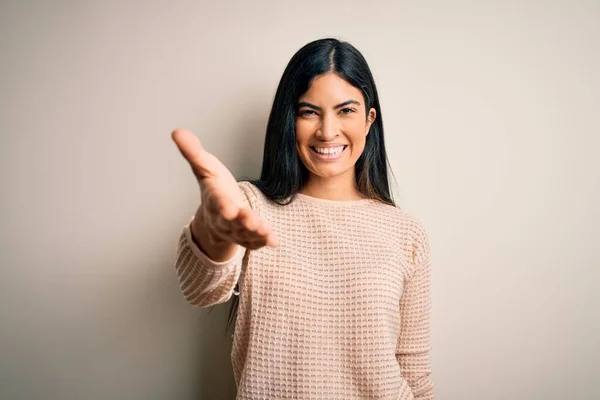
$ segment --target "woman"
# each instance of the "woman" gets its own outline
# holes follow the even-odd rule
[[[184,130],[174,130],[171,136],[193,169],[201,188],[201,204],[179,238],[175,266],[186,301],[204,307],[239,299],[231,357],[239,399],[414,399],[433,399],[430,360],[430,254],[426,232],[419,221],[394,205],[390,192],[381,112],[376,87],[366,60],[352,45],[333,39],[321,39],[305,45],[292,57],[279,83],[268,122],[260,180],[237,182],[227,168],[213,155],[206,151],[195,136]]]

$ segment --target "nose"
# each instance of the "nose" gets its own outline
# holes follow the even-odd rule
[[[328,140],[332,139],[337,135],[339,131],[339,127],[337,119],[335,116],[331,116],[329,113],[325,113],[322,118],[320,126],[317,132],[316,131],[316,136],[323,140]]]

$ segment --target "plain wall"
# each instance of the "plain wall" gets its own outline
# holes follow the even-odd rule
[[[259,175],[265,128],[276,86],[289,59],[304,43],[330,35],[351,42],[364,54],[374,74],[380,95],[388,154],[397,182],[396,203],[422,220],[428,232],[433,254],[432,358],[437,398],[447,400],[494,399],[598,399],[599,325],[600,150],[600,3],[596,1],[388,1],[117,2],[65,1],[2,1],[0,8],[0,165],[1,169],[0,290],[0,399],[234,399],[235,389],[230,360],[231,338],[223,334],[230,302],[210,311],[187,305],[180,292],[173,264],[177,238],[198,205],[199,191],[193,175],[169,136],[172,129],[186,126],[237,175]]]

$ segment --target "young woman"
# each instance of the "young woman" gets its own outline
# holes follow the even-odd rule
[[[433,399],[430,359],[430,251],[426,233],[420,221],[396,206],[391,198],[381,112],[376,86],[365,58],[350,44],[334,39],[321,39],[305,45],[292,57],[279,83],[268,122],[260,180],[237,181],[216,157],[205,150],[194,134],[178,128],[171,136],[195,173],[201,189],[201,204],[180,235],[175,265],[184,297],[192,304],[204,307],[226,302],[235,294],[233,310],[237,305],[231,357],[238,399]]]

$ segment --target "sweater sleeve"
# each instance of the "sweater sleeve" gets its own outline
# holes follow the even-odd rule
[[[430,250],[427,235],[421,223],[413,218],[409,228],[412,232],[413,241],[412,248],[412,262],[413,270],[412,274],[405,284],[404,291],[400,301],[400,311],[401,325],[396,350],[396,357],[399,363],[402,375],[410,387],[416,400],[429,400],[434,399],[432,374],[430,360],[431,341],[430,323],[431,301],[431,267]]]
[[[234,256],[228,260],[218,262],[208,257],[192,239],[190,225],[196,216],[192,216],[181,232],[176,249],[175,268],[183,296],[190,304],[202,307],[207,307],[226,302],[231,298],[241,273],[246,248],[239,246]],[[244,194],[244,207],[254,208],[256,202],[248,197],[252,192],[248,187],[246,182],[237,183]]]

